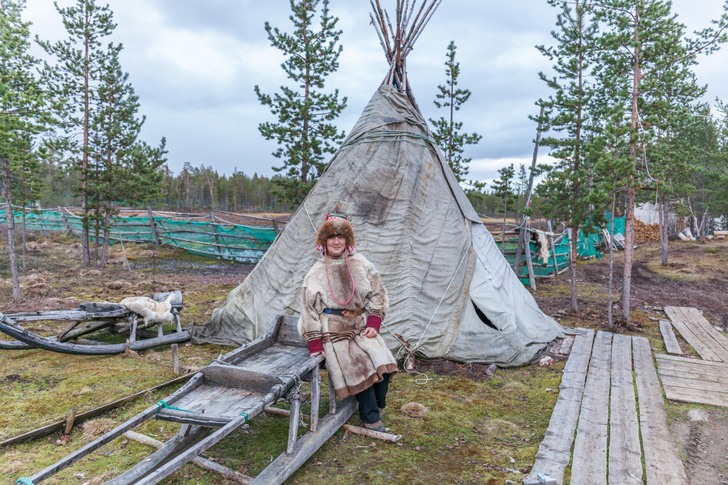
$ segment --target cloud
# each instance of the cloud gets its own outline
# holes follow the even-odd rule
[[[289,82],[280,68],[283,56],[271,46],[264,28],[265,21],[285,31],[291,30],[289,2],[282,0],[263,2],[252,0],[208,0],[202,3],[188,0],[108,0],[118,26],[110,40],[123,43],[122,64],[141,99],[141,113],[148,115],[143,135],[152,144],[162,136],[168,137],[170,167],[178,172],[184,163],[212,165],[221,173],[232,173],[233,169],[272,175],[270,167],[281,163],[270,155],[276,144],[263,139],[257,129],[259,123],[274,119],[269,110],[260,106],[252,88],[257,83],[266,94]],[[538,71],[551,72],[550,62],[536,51],[535,44],[550,44],[557,11],[542,0],[521,0],[516,2],[450,0],[443,2],[423,32],[408,59],[408,76],[425,119],[442,116],[433,104],[438,85],[445,82],[445,52],[450,39],[455,41],[461,69],[460,86],[472,90],[472,96],[459,113],[466,132],[477,132],[485,136],[477,146],[466,148],[466,155],[475,158],[470,175],[493,179],[503,163],[530,163],[536,126],[527,116],[538,113],[534,101],[551,93],[538,78]],[[369,23],[369,2],[331,1],[331,13],[339,18],[343,51],[338,72],[331,74],[326,89],[348,97],[348,106],[337,122],[340,129],[350,131],[388,69],[374,29]],[[29,1],[25,18],[34,22],[31,31],[48,40],[60,40],[66,36],[59,16],[50,1]],[[728,101],[728,84],[722,82],[728,60],[728,48],[702,59],[696,69],[701,83],[709,83],[708,102],[717,96]],[[723,11],[716,0],[674,0],[674,9],[692,30],[703,28]],[[61,7],[75,4],[74,0],[59,0]],[[45,56],[40,49],[34,48],[35,55]],[[384,0],[381,5],[391,7],[393,2]]]

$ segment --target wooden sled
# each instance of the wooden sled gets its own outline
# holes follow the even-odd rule
[[[11,341],[0,341],[0,350],[19,350],[37,348],[63,353],[86,355],[105,355],[122,353],[128,349],[136,351],[167,344],[189,341],[189,333],[182,330],[179,318],[179,312],[182,307],[182,293],[176,290],[171,310],[176,326],[176,333],[163,335],[162,323],[157,324],[157,332],[156,337],[143,340],[136,340],[142,333],[143,326],[137,324],[137,315],[121,305],[106,303],[83,303],[77,310],[21,313],[5,315],[0,312],[0,331],[17,340]],[[18,322],[49,321],[72,321],[70,326],[58,335],[51,337],[42,337],[23,328]],[[129,343],[105,344],[88,340],[81,340],[82,343],[71,343],[85,335],[105,328],[116,333],[129,333]],[[151,298],[159,302],[164,302],[171,292],[153,294]]]
[[[350,396],[337,405],[332,390],[329,413],[319,421],[320,384],[319,365],[323,360],[322,354],[311,359],[306,343],[300,338],[296,328],[297,318],[279,316],[275,324],[266,335],[215,360],[197,373],[179,390],[72,454],[30,477],[17,479],[19,484],[36,484],[60,471],[147,420],[158,419],[183,423],[181,430],[160,449],[127,471],[105,483],[109,485],[156,484],[194,458],[201,454],[286,395],[291,403],[288,446],[285,452],[252,480],[252,484],[280,484],[292,474],[330,438],[352,415],[357,408],[356,400]],[[301,400],[300,382],[310,379],[312,384],[310,431],[297,440],[297,434]]]

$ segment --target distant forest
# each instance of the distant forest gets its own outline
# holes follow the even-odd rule
[[[272,192],[272,177],[256,175],[250,175],[237,171],[230,175],[220,174],[210,166],[194,167],[187,163],[179,173],[175,174],[165,165],[161,169],[164,175],[157,195],[152,202],[152,208],[179,211],[196,211],[216,209],[234,212],[292,212],[297,208],[289,206]],[[38,200],[42,208],[52,208],[60,206],[80,206],[80,197],[75,188],[80,184],[80,176],[78,171],[65,169],[50,158],[41,162],[43,166],[40,172],[42,186]],[[476,211],[482,215],[503,218],[503,202],[502,197],[490,192],[466,191]],[[515,181],[513,211],[509,208],[508,215],[513,218],[516,214],[516,208],[522,208],[525,200],[525,184]],[[532,199],[532,206],[537,212],[538,200]]]

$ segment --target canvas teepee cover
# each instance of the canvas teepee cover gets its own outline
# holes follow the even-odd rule
[[[228,297],[207,322],[193,328],[193,341],[239,345],[262,335],[278,314],[298,315],[301,281],[320,254],[313,248],[316,231],[328,212],[348,214],[357,234],[357,249],[378,267],[391,300],[391,308],[383,323],[382,336],[395,355],[402,345],[393,335],[398,333],[424,357],[449,359],[462,362],[495,362],[502,366],[527,364],[552,340],[563,335],[560,325],[540,311],[534,299],[517,278],[472,207],[430,135],[427,124],[405,96],[389,85],[380,86],[331,164],[251,274]]]
[[[390,298],[390,309],[383,322],[381,334],[396,356],[402,349],[430,359],[443,358],[461,362],[497,363],[502,366],[522,365],[534,359],[553,339],[564,336],[561,326],[543,313],[513,272],[469,202],[435,142],[411,92],[404,65],[407,53],[441,0],[426,0],[417,11],[413,0],[398,0],[394,29],[377,1],[372,20],[390,65],[389,72],[330,165],[254,270],[213,314],[210,320],[192,329],[192,341],[240,345],[262,335],[278,314],[299,315],[299,294],[303,279],[320,254],[314,248],[315,232],[328,213],[347,214],[356,230],[357,248],[379,269]],[[395,333],[410,346],[406,349]]]

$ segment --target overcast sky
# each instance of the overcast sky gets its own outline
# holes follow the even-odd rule
[[[275,121],[269,111],[260,105],[253,90],[257,83],[265,93],[272,93],[287,81],[280,67],[283,57],[270,45],[264,27],[265,20],[285,31],[291,30],[289,0],[109,0],[118,27],[109,39],[125,45],[120,60],[140,98],[141,112],[148,117],[141,136],[153,146],[166,136],[170,169],[177,174],[187,161],[195,167],[203,164],[228,175],[235,170],[272,176],[271,166],[281,163],[270,155],[277,147],[274,141],[265,141],[256,128],[261,121]],[[548,72],[551,64],[536,51],[535,44],[551,44],[556,11],[543,0],[444,0],[408,57],[408,74],[416,98],[426,119],[442,116],[432,102],[438,85],[445,81],[445,52],[450,39],[458,45],[457,58],[461,65],[460,87],[471,89],[472,96],[460,111],[465,130],[484,135],[478,146],[466,148],[466,156],[472,157],[469,178],[484,180],[495,178],[497,169],[511,163],[530,163],[536,126],[527,116],[538,112],[533,102],[550,94],[538,77],[538,71]],[[339,89],[348,99],[348,106],[338,121],[339,128],[349,132],[387,71],[387,64],[373,28],[369,23],[369,2],[362,0],[331,0],[331,13],[340,18],[342,52],[339,71],[330,77],[327,87]],[[728,101],[726,74],[728,47],[708,57],[702,57],[696,69],[699,81],[710,86],[705,100],[711,102],[717,97]],[[29,0],[24,18],[33,22],[31,32],[47,40],[61,40],[66,34],[51,0]],[[704,28],[722,13],[721,0],[674,0],[674,10],[690,31]],[[61,7],[73,4],[74,0],[57,0]],[[382,5],[393,9],[394,1],[382,0]]]

